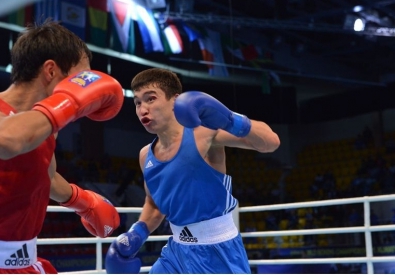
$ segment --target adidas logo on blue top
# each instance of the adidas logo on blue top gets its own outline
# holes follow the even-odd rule
[[[145,167],[145,168],[149,168],[153,166],[153,162],[152,164],[151,160],[149,160],[146,166]]]
[[[192,234],[186,226],[185,226],[181,232],[179,238],[180,241],[185,242],[190,242],[197,243],[198,241],[198,239],[192,235]]]

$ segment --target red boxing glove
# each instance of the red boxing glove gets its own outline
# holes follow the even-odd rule
[[[66,202],[59,205],[75,210],[77,214],[81,216],[81,221],[84,226],[92,235],[104,238],[110,236],[116,228],[118,228],[120,221],[119,215],[114,206],[105,198],[98,194],[89,190],[84,190],[74,184],[70,184],[72,191],[72,197]]]
[[[69,122],[74,121],[82,117],[86,116],[95,121],[103,121],[108,120],[117,115],[121,108],[124,100],[123,89],[117,80],[106,74],[98,71],[88,70],[66,78],[57,84],[52,95],[38,102],[33,106],[33,110],[39,111],[45,114],[48,118],[52,125],[52,132],[54,133],[66,126]]]

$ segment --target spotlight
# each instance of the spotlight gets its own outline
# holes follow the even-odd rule
[[[358,5],[354,7],[353,10],[353,11],[357,13],[362,11],[363,9],[363,7],[359,5]]]
[[[134,96],[133,92],[129,89],[123,89],[123,93],[125,97],[132,98],[134,98]]]
[[[12,71],[12,65],[10,64],[9,63],[5,69],[6,72],[11,73]]]
[[[362,19],[361,17],[355,14],[349,14],[347,15],[346,15],[344,23],[344,29],[351,30],[355,30],[355,28],[359,26],[359,28],[361,27]]]
[[[356,18],[354,22],[354,28],[353,26],[354,31],[364,31],[365,27],[365,20],[361,18]]]

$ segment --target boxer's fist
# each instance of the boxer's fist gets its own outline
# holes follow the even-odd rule
[[[215,130],[222,129],[238,137],[244,137],[250,132],[251,126],[251,121],[245,116],[231,111],[214,97],[202,92],[190,91],[181,94],[176,98],[174,108],[175,117],[180,124],[188,128],[194,128],[200,125]]]
[[[139,273],[141,267],[141,263],[140,259],[134,257],[135,256],[148,237],[150,233],[145,222],[139,221],[132,225],[129,231],[118,236],[112,243],[106,255],[105,262],[105,266],[107,274],[134,273]]]
[[[100,121],[109,120],[118,114],[122,106],[124,98],[122,88],[118,81],[106,74],[98,71],[88,70],[66,78],[57,84],[52,95],[36,103],[33,107],[33,109],[44,113],[48,118],[52,125],[52,132],[56,132],[67,125],[70,122],[82,117],[86,116],[93,120]]]
[[[138,257],[132,258],[134,257],[126,258],[122,257],[114,248],[111,244],[107,254],[105,261],[105,265],[106,273],[109,274],[138,274],[140,271],[142,265],[141,261]]]
[[[104,238],[110,236],[116,228],[118,228],[120,221],[119,215],[115,208],[108,200],[92,191],[82,189],[74,184],[70,184],[72,191],[72,197],[66,202],[59,205],[75,210],[74,211],[81,216],[81,221],[84,226],[92,235]]]

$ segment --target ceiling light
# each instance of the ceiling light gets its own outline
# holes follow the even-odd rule
[[[357,13],[363,10],[363,7],[359,5],[358,5],[353,8],[353,12],[356,12]]]
[[[132,98],[134,98],[134,96],[133,92],[129,89],[123,89],[123,93],[125,97]]]
[[[5,70],[6,72],[11,73],[12,71],[13,66],[10,64],[8,64]]]
[[[359,18],[357,18],[354,22],[354,31],[363,31],[365,28],[365,23],[363,19]]]

